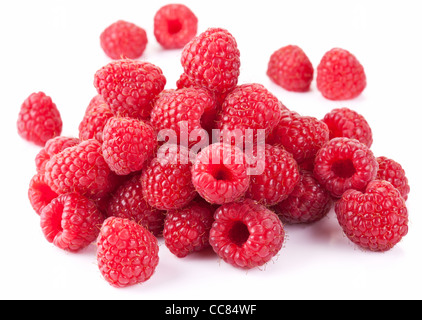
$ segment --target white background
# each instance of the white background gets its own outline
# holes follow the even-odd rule
[[[412,189],[407,202],[410,218],[408,235],[392,251],[380,253],[362,251],[345,238],[332,211],[320,222],[306,226],[286,226],[287,237],[284,247],[273,261],[260,269],[246,271],[237,269],[221,261],[210,251],[181,259],[172,255],[160,239],[160,262],[153,277],[144,284],[122,289],[112,288],[101,276],[96,264],[94,244],[78,254],[63,252],[45,240],[39,225],[39,218],[32,209],[27,198],[28,183],[35,171],[34,158],[39,149],[17,136],[16,123],[20,105],[31,92],[42,91],[51,96],[59,108],[64,122],[63,135],[78,136],[77,127],[90,100],[96,93],[92,83],[95,71],[110,61],[100,49],[99,35],[106,26],[119,19],[131,21],[145,28],[149,37],[149,44],[142,58],[160,66],[167,78],[167,88],[173,88],[182,70],[179,50],[163,51],[153,37],[153,15],[166,1],[54,1],[2,1],[0,5],[0,62],[1,120],[0,194],[2,206],[0,224],[0,298],[5,299],[422,299],[422,222],[420,157],[421,119],[421,21],[418,1],[220,1],[184,1],[199,17],[199,33],[210,27],[225,27],[236,37],[241,54],[241,75],[238,83],[258,82],[266,86],[290,109],[320,118],[333,108],[346,106],[363,114],[372,127],[374,138],[372,149],[377,156],[382,155],[395,159],[405,168]],[[361,96],[351,101],[337,102],[324,99],[316,88],[315,81],[308,93],[290,93],[271,83],[265,72],[271,52],[288,44],[297,44],[307,53],[315,68],[324,53],[334,47],[341,47],[354,53],[365,67],[369,85]]]

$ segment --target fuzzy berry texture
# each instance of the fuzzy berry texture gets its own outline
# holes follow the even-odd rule
[[[154,17],[154,35],[158,43],[165,49],[173,49],[182,48],[196,35],[198,26],[198,19],[191,9],[184,4],[169,4],[162,7],[157,11]]]
[[[238,148],[229,144],[219,143],[214,143],[201,150],[197,155],[195,162],[192,168],[192,181],[195,188],[201,197],[210,203],[217,204],[222,204],[238,200],[244,196],[249,186],[250,180],[248,173],[248,166],[243,152]]]
[[[202,203],[203,202],[192,201],[189,205],[181,209],[168,211],[166,216],[163,235],[166,247],[177,257],[182,258],[192,253],[201,251],[209,247],[209,233],[214,220],[213,218],[214,210],[211,205]]]
[[[362,93],[366,86],[366,75],[363,66],[353,54],[346,50],[339,48],[334,48],[324,54],[317,68],[317,74],[316,81],[318,89],[325,98],[332,100],[346,100],[355,98]]]
[[[197,85],[205,87],[213,91],[221,94],[229,92],[237,85],[240,72],[240,53],[235,38],[227,30],[219,28],[209,28],[204,32],[195,37],[184,47],[181,59],[181,63],[187,76]]]
[[[97,239],[97,261],[100,272],[108,283],[115,287],[126,287],[147,281],[153,274],[159,261],[158,253],[159,249],[157,239],[146,229],[132,220],[118,217],[109,217],[104,221]]]
[[[106,162],[112,171],[118,175],[126,175],[133,172],[140,171],[144,166],[145,161],[149,159],[154,153],[157,146],[155,130],[150,125],[141,120],[130,118],[113,117],[109,119],[104,128],[103,134],[102,153]]]
[[[133,23],[122,20],[119,20],[108,26],[100,35],[100,44],[106,55],[112,59],[123,59],[121,58],[135,59],[140,58],[147,46],[148,40],[146,31]]]
[[[214,217],[215,220],[210,231],[210,236],[209,240],[211,245],[218,256],[228,263],[239,268],[249,269],[263,265],[268,262],[281,250],[284,240],[285,232],[282,223],[276,214],[272,211],[250,199],[245,199],[244,201],[225,204],[216,210]]]
[[[41,228],[47,240],[63,250],[74,252],[79,251],[94,242],[99,233],[99,229],[104,221],[104,217],[98,209],[93,201],[77,193],[69,193],[61,195],[54,199],[46,206],[42,210],[40,217]]]
[[[338,137],[344,137],[356,139],[365,144],[369,147],[371,147],[373,141],[373,137],[371,128],[368,122],[362,115],[355,111],[345,107],[334,109],[327,113],[322,120],[328,126],[330,133],[330,139]]]
[[[94,85],[98,93],[102,95],[105,101],[116,116],[148,119],[152,108],[151,102],[164,88],[166,81],[161,69],[155,65],[148,62],[125,59],[113,61],[100,69],[95,73],[94,80]]]
[[[376,251],[387,251],[394,247],[408,232],[408,212],[403,198],[398,190],[387,181],[377,180],[373,180],[363,192],[355,190],[349,190],[344,193],[342,197],[335,205],[335,211],[339,222],[345,234],[352,242],[365,249]]]
[[[379,166],[373,153],[366,145],[355,139],[345,138],[334,138],[325,144],[318,152],[315,159],[314,174],[317,180],[330,192],[332,196],[337,198],[341,197],[343,193],[349,189],[355,189],[359,191],[363,191],[369,182],[375,179]]]
[[[376,179],[381,180],[385,180],[391,183],[400,193],[404,199],[404,200],[408,200],[408,195],[410,191],[410,187],[408,181],[405,171],[401,165],[397,162],[392,159],[388,158],[384,156],[376,157],[376,159],[379,165],[379,169],[377,173]]]
[[[28,198],[32,207],[37,214],[40,215],[43,208],[51,202],[55,198],[59,195],[52,190],[46,181],[44,173],[36,173],[31,179],[29,184],[28,193]]]
[[[299,47],[295,45],[288,45],[277,50],[271,55],[267,69],[267,74],[272,81],[283,88],[289,91],[300,92],[308,91],[313,79],[314,70],[311,62],[303,50]]]
[[[293,190],[300,179],[299,168],[292,155],[281,147],[266,144],[262,154],[258,154],[257,161],[255,165],[258,174],[251,175],[250,184],[245,196],[258,202],[267,206],[271,206],[276,204],[285,199]]]
[[[18,115],[17,128],[18,133],[22,138],[39,146],[44,146],[46,142],[50,139],[60,135],[62,131],[63,124],[60,113],[56,105],[49,96],[42,92],[35,93],[32,93],[22,104]]]

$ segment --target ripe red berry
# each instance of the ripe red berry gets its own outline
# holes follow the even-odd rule
[[[145,50],[148,42],[147,34],[144,29],[130,22],[120,20],[113,23],[106,28],[100,35],[100,43],[102,48],[106,54],[108,56],[112,59],[123,59],[121,58],[135,59],[139,58]]]
[[[171,49],[182,48],[197,34],[198,21],[197,17],[186,5],[180,4],[169,4],[160,8],[156,13],[154,17],[154,34],[157,41],[164,49]]]
[[[99,269],[105,280],[111,285],[115,287],[125,287],[141,283],[147,281],[153,274],[159,261],[158,253],[159,249],[157,239],[146,229],[132,220],[115,217],[109,217],[104,221],[97,239],[97,261]]]
[[[279,252],[283,245],[285,233],[282,223],[276,214],[272,211],[250,199],[243,200],[245,201],[229,203],[223,205],[217,209],[214,215],[215,220],[210,231],[210,243],[216,253],[220,257],[226,262],[236,267],[240,268],[249,269],[263,265],[269,261]]]
[[[309,59],[301,48],[295,45],[288,45],[275,51],[271,56],[268,65],[267,74],[271,80],[288,91],[303,92],[309,90],[313,77],[314,70],[312,64]]]
[[[55,198],[59,195],[51,190],[50,186],[46,183],[45,175],[42,173],[37,173],[31,178],[28,190],[28,197],[31,205],[35,212],[40,215],[43,208],[47,205]]]
[[[86,247],[94,241],[99,233],[99,229],[104,219],[103,215],[97,208],[93,201],[77,193],[74,192],[60,195],[54,199],[46,206],[42,209],[40,217],[41,225],[42,230],[47,240],[56,246],[64,250],[75,252],[80,250]]]
[[[400,193],[405,200],[407,200],[410,189],[406,175],[404,170],[401,165],[397,162],[384,156],[381,156],[376,158],[379,165],[379,169],[377,173],[376,179],[381,180],[385,180],[391,183]]]
[[[345,192],[342,197],[335,205],[335,211],[339,222],[346,236],[354,243],[363,248],[375,251],[387,251],[394,247],[408,232],[408,212],[403,198],[398,190],[387,181],[378,180],[374,180],[367,185],[363,193],[352,189]]]
[[[43,92],[36,93],[33,93],[25,100],[21,106],[17,122],[17,126],[18,134],[24,139],[40,146],[44,146],[46,142],[50,139],[60,135],[61,134],[63,125],[60,113],[52,99]]]
[[[316,81],[318,89],[325,98],[332,100],[340,100],[353,99],[362,93],[366,86],[366,75],[363,67],[356,57],[348,51],[340,48],[335,48],[325,53],[317,68],[317,74]]]

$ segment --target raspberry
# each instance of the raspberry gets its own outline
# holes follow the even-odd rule
[[[309,59],[301,48],[295,45],[287,45],[275,51],[271,56],[268,65],[267,74],[272,81],[288,91],[301,92],[308,91],[312,82],[314,70],[312,64]]]
[[[180,4],[169,4],[160,8],[156,13],[154,17],[154,34],[157,41],[164,49],[173,49],[182,48],[197,34],[198,20],[196,16],[186,5]]]
[[[384,156],[381,156],[376,158],[379,165],[379,169],[377,173],[376,179],[381,180],[385,180],[391,183],[400,193],[405,200],[407,200],[410,189],[406,175],[404,170],[401,165],[397,162]]]
[[[148,42],[147,34],[144,29],[130,22],[120,20],[113,23],[106,28],[100,35],[100,44],[106,55],[112,59],[123,59],[121,58],[135,59],[139,58],[145,50]]]
[[[187,206],[181,209],[171,210],[168,211],[166,216],[163,235],[164,237],[166,247],[175,255],[180,258],[185,257],[193,252],[197,252],[209,247],[209,232],[214,221],[213,217],[214,211],[211,205],[205,205],[199,202],[193,201]]]
[[[140,171],[143,167],[146,160],[152,156],[157,146],[155,131],[150,125],[140,120],[129,118],[124,118],[114,117],[109,119],[104,128],[103,134],[102,153],[106,162],[112,171],[119,175],[126,175],[132,172]]]
[[[376,251],[387,251],[394,247],[408,232],[408,212],[404,200],[397,189],[387,181],[374,180],[368,184],[364,193],[356,190],[349,190],[344,193],[342,197],[335,205],[335,211],[339,222],[345,234],[352,242],[365,249]]]
[[[285,233],[282,223],[275,213],[250,199],[245,199],[244,201],[225,204],[216,210],[214,216],[215,220],[210,231],[210,243],[216,253],[220,257],[226,262],[236,267],[249,269],[263,265],[269,261],[279,252],[283,245]]]
[[[160,68],[148,62],[123,59],[113,61],[100,69],[95,73],[94,80],[94,85],[97,90],[103,97],[105,101],[116,116],[129,117],[148,119],[152,108],[151,101],[165,88],[166,80]]]
[[[157,157],[153,159],[149,165],[144,169],[141,178],[143,195],[148,204],[155,208],[163,210],[178,209],[185,206],[194,199],[197,194],[192,183],[191,163],[188,158],[188,149],[183,147],[175,146],[169,148],[169,152],[163,155],[159,152]]]
[[[24,139],[40,146],[44,146],[46,142],[50,139],[60,135],[62,130],[63,125],[60,113],[52,99],[43,92],[36,93],[33,93],[25,100],[21,106],[17,122],[17,126],[18,134]]]
[[[207,201],[214,204],[221,204],[238,200],[245,194],[249,186],[250,178],[248,174],[246,161],[244,153],[238,148],[229,144],[219,143],[214,143],[204,148],[198,153],[194,164],[192,168],[192,182],[198,193]]]
[[[315,159],[314,174],[317,180],[331,193],[333,197],[341,197],[344,192],[349,189],[354,189],[363,191],[369,182],[375,178],[378,170],[378,164],[371,150],[364,144],[355,139],[345,138],[334,138],[325,144],[318,152]]]
[[[141,174],[136,174],[128,180],[122,183],[112,194],[105,207],[105,212],[108,217],[114,216],[117,217],[130,219],[141,225],[150,231],[153,235],[158,236],[162,235],[164,225],[164,221],[166,212],[152,207],[147,203],[142,194]]]
[[[123,218],[113,217],[109,217],[104,222],[100,229],[100,233],[97,239],[97,261],[100,272],[108,283],[115,287],[125,287],[141,283],[147,281],[153,274],[159,261],[158,253],[159,249],[157,239],[146,229],[132,220]]]
[[[37,173],[31,178],[28,190],[28,197],[31,205],[35,212],[40,215],[43,208],[47,205],[55,198],[59,195],[51,190],[45,179],[45,174]]]
[[[99,233],[99,229],[104,219],[103,215],[97,208],[94,202],[87,198],[74,192],[60,195],[43,208],[40,216],[41,226],[43,232],[47,240],[59,248],[72,252],[76,252],[86,247],[94,241]]]
[[[307,116],[302,116],[293,111],[283,110],[281,115],[281,119],[269,136],[267,142],[270,144],[281,144],[286,150],[292,154],[296,161],[300,164],[315,158],[316,153],[329,139],[329,131],[327,125],[323,122],[313,117]]]
[[[324,97],[331,100],[342,100],[353,99],[362,93],[366,86],[366,75],[363,67],[356,57],[348,51],[340,48],[335,48],[325,53],[317,68],[317,75],[316,79],[317,87]]]
[[[209,28],[206,31],[195,37],[184,47],[182,54],[181,61],[184,71],[187,75],[196,85],[206,87],[212,91],[222,94],[231,91],[237,84],[240,71],[240,53],[238,49],[236,40],[227,30],[219,28]]]
[[[285,200],[281,201],[272,208],[278,215],[283,222],[292,224],[303,223],[311,223],[317,221],[326,216],[332,207],[333,201],[330,194],[313,176],[312,172],[306,171],[301,171],[299,182]]]
[[[113,185],[111,181],[112,177],[111,172],[101,153],[101,145],[96,139],[91,139],[82,142],[75,146],[67,148],[61,152],[52,156],[45,166],[46,181],[53,191],[59,194],[71,192],[77,192],[88,197],[106,193],[112,189]]]
[[[345,107],[343,108],[337,108],[332,110],[324,116],[322,121],[326,123],[329,129],[330,133],[330,139],[337,137],[343,137],[352,138],[356,139],[365,144],[369,147],[371,147],[373,141],[372,132],[371,128],[365,118],[360,114],[355,111]]]
[[[279,146],[265,145],[264,158],[258,158],[257,166],[264,165],[264,171],[260,174],[251,176],[249,189],[246,193],[246,197],[250,198],[266,206],[271,206],[285,199],[293,190],[300,178],[298,166],[292,155]]]

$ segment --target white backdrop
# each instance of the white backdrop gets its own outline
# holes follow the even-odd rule
[[[0,299],[305,299],[420,299],[422,282],[422,222],[420,156],[421,63],[420,32],[422,28],[417,1],[222,1],[184,1],[199,17],[199,33],[210,27],[226,27],[236,38],[241,54],[241,75],[238,83],[258,82],[267,87],[289,108],[303,114],[321,118],[334,107],[346,106],[363,114],[372,127],[374,138],[372,149],[376,155],[383,155],[399,161],[407,172],[411,188],[407,204],[410,216],[409,233],[393,250],[383,253],[363,252],[344,237],[332,211],[322,221],[306,226],[286,226],[287,237],[284,247],[272,262],[260,269],[246,271],[236,269],[220,260],[210,251],[179,259],[172,255],[160,239],[160,262],[153,277],[144,284],[122,289],[113,288],[102,278],[96,265],[95,244],[78,254],[68,253],[56,248],[45,240],[39,226],[39,218],[32,209],[27,198],[28,183],[35,171],[34,158],[39,148],[24,141],[17,135],[16,122],[21,103],[31,92],[42,91],[51,96],[59,108],[64,122],[63,135],[78,136],[77,127],[91,98],[96,94],[92,81],[95,71],[110,61],[103,53],[99,44],[99,35],[106,26],[120,18],[145,27],[150,41],[142,58],[161,67],[167,79],[166,88],[173,88],[182,70],[180,59],[181,50],[163,51],[153,37],[153,16],[158,9],[169,1],[56,1],[2,1],[0,5],[0,84],[2,112],[0,127],[2,139],[0,193],[2,208],[0,226],[0,272],[2,276]],[[366,69],[368,85],[363,94],[354,100],[339,102],[324,99],[313,83],[308,93],[290,93],[271,83],[266,74],[268,59],[273,51],[287,44],[298,44],[308,55],[315,68],[324,53],[334,47],[341,47],[354,53]]]

